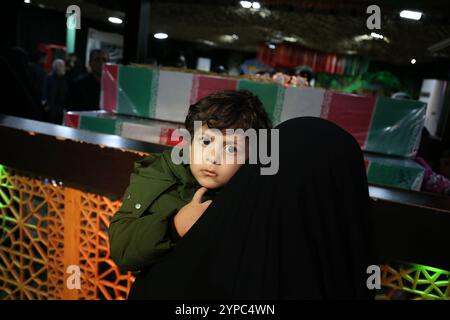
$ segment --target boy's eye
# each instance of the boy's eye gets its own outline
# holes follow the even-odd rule
[[[225,147],[225,151],[229,153],[235,153],[237,152],[237,148],[236,147],[232,145],[229,145]]]

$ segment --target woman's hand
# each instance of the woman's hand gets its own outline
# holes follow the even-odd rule
[[[213,200],[209,200],[202,203],[202,198],[204,194],[208,189],[204,187],[202,187],[197,190],[193,197],[192,201],[180,209],[178,213],[174,217],[174,225],[176,230],[181,237],[183,237],[201,216],[211,203]]]

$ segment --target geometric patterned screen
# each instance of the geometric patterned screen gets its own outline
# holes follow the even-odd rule
[[[383,293],[381,297],[385,299],[398,300],[450,300],[450,272],[432,267],[407,263],[396,263],[395,267],[388,265],[383,265],[381,268],[382,274],[381,281],[383,288]]]
[[[122,273],[110,258],[107,232],[110,219],[120,206],[121,201],[112,201],[106,197],[63,186],[61,182],[51,181],[29,177],[0,165],[0,299],[125,299],[134,280],[132,273]],[[376,299],[450,299],[450,272],[429,267],[412,264],[381,265],[382,277],[382,288]],[[74,273],[71,266],[79,269],[79,283],[72,282]]]
[[[109,246],[107,232],[110,219],[120,206],[120,201],[112,201],[105,197],[62,186],[59,182],[29,178],[0,165],[0,299],[125,299],[134,279],[130,273],[122,273],[109,257]],[[74,277],[80,276],[79,287]],[[73,285],[67,285],[68,281]]]

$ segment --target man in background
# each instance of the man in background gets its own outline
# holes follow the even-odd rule
[[[94,110],[99,110],[101,82],[103,64],[108,62],[108,54],[103,50],[99,49],[95,49],[90,52],[89,61],[90,72],[72,83],[69,90],[67,102],[67,110],[79,111]]]
[[[47,112],[47,121],[57,124],[62,124],[65,102],[67,91],[66,66],[65,61],[61,59],[57,59],[53,61],[52,68],[52,72],[48,75],[46,88]]]

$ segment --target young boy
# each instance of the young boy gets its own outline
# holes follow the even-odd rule
[[[154,263],[175,246],[178,240],[185,235],[212,202],[215,193],[228,182],[241,166],[240,162],[236,160],[238,156],[246,153],[247,147],[241,149],[242,143],[236,145],[236,140],[243,139],[242,134],[225,135],[225,129],[271,129],[271,123],[260,100],[250,91],[221,91],[207,96],[190,106],[185,122],[185,126],[191,137],[189,164],[175,164],[171,157],[171,149],[159,154],[153,154],[135,163],[135,167],[130,179],[130,184],[125,193],[122,206],[112,219],[109,229],[109,234],[111,257],[121,269],[133,271],[140,270]],[[202,126],[194,132],[194,121],[201,121]],[[214,132],[208,129],[218,129],[221,133]]]

